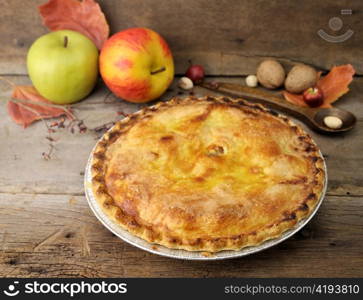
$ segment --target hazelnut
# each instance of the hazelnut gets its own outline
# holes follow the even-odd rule
[[[285,71],[283,67],[277,60],[268,59],[263,61],[259,64],[256,74],[259,83],[266,88],[271,89],[275,89],[281,86],[283,83],[285,79]]]
[[[193,88],[193,82],[190,78],[186,77],[181,77],[178,83],[178,86],[183,89],[185,90],[189,90]]]
[[[245,82],[246,80],[246,85],[250,87],[256,87],[258,85],[258,81],[256,76],[254,75],[250,75],[246,77]]]
[[[315,86],[317,82],[318,78],[318,74],[316,70],[309,66],[302,64],[297,64],[291,69],[286,78],[285,83],[285,87],[288,92],[298,94],[303,92],[309,88]]]
[[[338,129],[342,127],[343,123],[341,119],[335,116],[328,116],[324,118],[324,124],[328,127],[332,129]]]

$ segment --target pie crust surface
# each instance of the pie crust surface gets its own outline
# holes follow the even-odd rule
[[[123,119],[104,135],[95,148],[92,161],[92,188],[98,203],[111,219],[133,234],[150,242],[177,249],[215,252],[223,250],[238,250],[244,247],[259,244],[266,240],[277,237],[310,214],[321,196],[324,184],[324,162],[316,145],[304,131],[285,117],[281,116],[258,104],[250,103],[241,99],[217,98],[208,96],[203,98],[174,99],[148,107]]]

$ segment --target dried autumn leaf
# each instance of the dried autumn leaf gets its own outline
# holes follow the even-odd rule
[[[352,65],[348,64],[346,65],[336,66],[332,68],[330,72],[324,77],[318,81],[317,86],[323,91],[324,95],[324,104],[329,104],[334,102],[343,95],[349,91],[348,85],[352,82],[355,71]]]
[[[39,11],[43,19],[43,24],[52,31],[60,30],[64,29],[73,30],[85,35],[94,42],[98,49],[101,49],[103,44],[107,39],[109,35],[109,27],[106,19],[99,5],[93,0],[85,0],[81,1],[75,0],[50,0],[45,4],[39,6]]]
[[[353,66],[349,64],[346,65],[336,66],[332,68],[330,72],[325,76],[319,79],[317,86],[323,91],[324,97],[324,103],[319,107],[324,108],[329,108],[333,106],[330,104],[334,102],[338,99],[343,95],[349,91],[348,87],[352,80],[355,73]],[[283,90],[283,95],[285,99],[289,102],[298,106],[304,107],[308,107],[303,98],[303,94],[293,94]]]
[[[285,99],[287,101],[295,105],[303,107],[308,107],[308,106],[305,102],[302,94],[295,94],[288,92],[285,90],[282,92]]]
[[[28,127],[32,123],[37,120],[58,117],[62,115],[66,115],[67,117],[72,118],[71,111],[65,108],[58,108],[54,107],[51,103],[40,95],[33,86],[14,86],[13,92],[11,98],[23,101],[18,103],[13,101],[9,101],[7,105],[8,113],[13,120],[18,124],[23,126],[24,128]],[[26,103],[28,99],[29,103]]]

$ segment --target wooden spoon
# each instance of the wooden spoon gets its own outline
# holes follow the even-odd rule
[[[319,132],[328,134],[345,132],[350,130],[356,125],[356,117],[351,113],[342,109],[336,108],[309,108],[296,106],[286,101],[282,98],[273,95],[260,89],[252,88],[236,84],[220,82],[205,82],[199,85],[215,92],[227,94],[234,97],[239,97],[261,103],[286,113],[290,114],[299,119],[309,126],[311,128]],[[334,129],[326,126],[323,119],[328,116],[335,116],[342,120],[343,124],[340,128]]]

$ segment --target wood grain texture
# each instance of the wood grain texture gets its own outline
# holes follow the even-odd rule
[[[359,120],[356,128],[345,135],[330,137],[310,132],[326,157],[329,177],[328,193],[318,213],[307,226],[291,238],[275,247],[252,256],[233,260],[212,262],[195,262],[175,260],[157,256],[138,249],[120,240],[100,224],[87,205],[83,190],[83,171],[89,154],[98,137],[92,132],[72,134],[63,128],[53,135],[57,138],[55,155],[46,162],[40,154],[47,149],[46,130],[41,121],[24,130],[10,120],[6,113],[5,103],[10,94],[9,88],[1,83],[0,88],[0,276],[7,277],[17,276],[26,277],[238,277],[250,276],[255,277],[359,277],[363,276],[363,166],[363,142],[361,135],[363,128],[363,110],[360,96],[363,91],[363,78],[355,78],[351,92],[338,102],[338,106],[354,112]],[[86,100],[76,105],[75,112],[89,128],[120,118],[116,111],[130,112],[138,110],[142,105],[130,104],[114,98],[103,85],[99,84],[94,93]],[[182,97],[190,93],[181,94],[175,83],[162,99],[177,95]],[[18,84],[30,83],[26,76],[8,76],[7,78]],[[220,80],[243,83],[243,78],[216,78]],[[197,96],[210,93],[197,87],[194,91]]]
[[[348,277],[362,276],[363,259],[362,254],[363,241],[362,232],[363,221],[362,200],[356,197],[327,197],[318,213],[305,228],[288,240],[266,251],[243,258],[224,261],[208,262],[198,262],[175,260],[153,255],[127,244],[112,234],[99,223],[90,210],[83,196],[60,195],[0,194],[1,200],[0,217],[1,221],[0,240],[2,240],[0,252],[0,276],[11,277],[73,277],[190,277],[271,277],[287,277],[292,276],[313,277]]]
[[[218,1],[198,0],[98,0],[110,24],[112,33],[131,27],[150,27],[164,36],[169,43],[175,56],[176,68],[177,73],[184,73],[190,59],[205,66],[209,75],[238,75],[255,73],[257,64],[265,57],[277,57],[288,67],[295,62],[305,62],[322,69],[329,69],[333,64],[353,63],[358,74],[363,74],[363,34],[363,4],[359,1],[348,0],[343,3],[339,0],[321,1],[308,0],[304,1],[293,1],[275,0],[271,1],[225,0]],[[0,74],[26,74],[25,59],[27,49],[36,38],[46,33],[47,29],[43,27],[36,7],[47,0],[24,1],[20,0],[0,0],[1,20],[0,38],[3,42],[0,51]],[[318,29],[323,29],[332,36],[342,35],[349,28],[355,32],[350,39],[342,43],[330,43],[320,38],[317,34]],[[333,16],[342,18],[343,26],[339,32],[332,31],[327,24]],[[340,9],[349,8],[353,10],[353,15],[340,16]]]
[[[46,161],[42,158],[42,152],[47,151],[49,142],[46,138],[47,130],[41,122],[36,123],[26,130],[13,123],[7,114],[6,109],[0,108],[0,120],[4,120],[0,130],[0,139],[4,142],[0,149],[0,157],[6,164],[6,168],[0,168],[0,192],[12,193],[21,192],[31,193],[74,194],[83,194],[82,178],[79,174],[83,171],[90,152],[95,144],[97,136],[90,132],[83,134],[72,134],[66,130],[58,130],[54,135],[56,148],[53,159]],[[358,78],[352,85],[352,91],[336,104],[338,106],[355,113],[358,119],[358,127],[347,134],[335,136],[334,138],[315,133],[308,129],[326,157],[329,173],[329,186],[328,191],[331,195],[351,193],[353,195],[363,195],[363,174],[362,153],[351,149],[363,149],[363,141],[360,137],[363,123],[363,111],[360,97],[363,93],[363,79]],[[75,113],[82,119],[89,128],[94,128],[100,125],[123,117],[117,115],[118,110],[128,113],[138,110],[142,105],[132,104],[116,99],[101,83],[87,100],[80,103],[75,107]],[[174,85],[171,90],[164,95],[162,99],[167,99],[173,96],[183,96],[178,94],[179,90]],[[13,81],[20,84],[30,82],[26,76],[17,76],[9,78]],[[0,93],[0,98],[4,100],[10,95],[10,91],[7,86],[1,85],[3,89]],[[220,80],[243,83],[242,78],[224,78]],[[200,88],[195,88],[196,95],[202,95],[210,92]],[[31,175],[37,172],[36,177]],[[0,105],[4,107],[3,100]],[[22,172],[18,172],[21,168]]]

